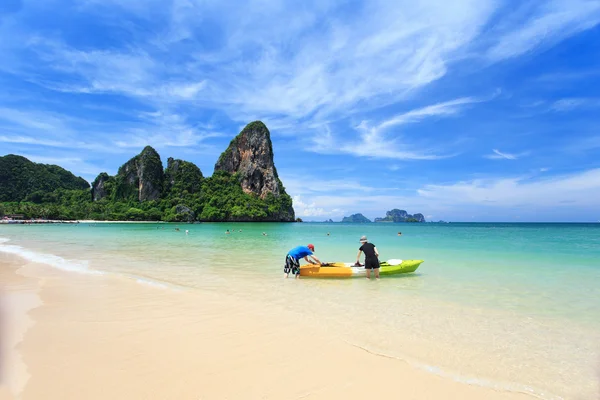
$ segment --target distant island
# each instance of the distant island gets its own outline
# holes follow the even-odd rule
[[[385,217],[381,218],[375,218],[375,222],[426,222],[423,214],[419,213],[411,215],[404,210],[400,210],[396,208],[385,213]],[[350,215],[352,216],[342,218],[341,222],[364,223],[368,223],[372,222],[371,220],[360,213],[355,214]],[[332,222],[334,221],[328,220]]]
[[[393,209],[386,212],[386,217],[382,218],[375,218],[375,222],[416,222],[420,223],[422,222],[426,222],[423,214],[419,213],[413,214],[414,215],[409,214],[404,210],[397,209]]]
[[[374,222],[387,222],[398,223],[400,222],[405,223],[410,223],[414,222],[418,223],[422,222],[426,222],[423,214],[419,213],[413,214],[409,214],[404,210],[397,209],[393,209],[386,212],[386,216],[382,218],[375,218]],[[352,215],[348,217],[344,217],[341,221],[343,223],[369,223],[373,222],[360,213]]]
[[[372,221],[367,218],[363,215],[359,213],[352,215],[348,217],[344,217],[341,222],[344,223],[371,223]]]
[[[216,162],[213,175],[206,178],[197,166],[191,162],[169,158],[165,169],[157,151],[148,146],[120,167],[116,175],[112,176],[104,172],[98,175],[91,186],[87,181],[56,165],[37,164],[21,156],[11,154],[0,158],[0,217],[14,215],[24,219],[39,218],[58,220],[158,221],[174,222],[219,221],[259,221],[292,222],[296,221],[291,199],[278,176],[273,160],[273,152],[269,129],[260,121],[256,121],[247,125],[232,141]]]

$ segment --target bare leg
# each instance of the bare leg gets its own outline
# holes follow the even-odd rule
[[[371,270],[367,268],[366,271],[366,276],[369,281],[370,279],[370,274]]]
[[[379,272],[379,268],[376,268],[374,269],[375,273],[375,278],[378,279],[380,278]]]
[[[289,277],[289,273],[285,273],[285,278],[288,278]]]

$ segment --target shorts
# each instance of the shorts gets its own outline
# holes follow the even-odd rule
[[[286,257],[284,269],[284,273],[289,274],[290,272],[294,275],[299,275],[300,273],[300,268],[299,261],[294,258],[288,254]]]
[[[365,260],[365,269],[376,269],[380,268],[379,262],[377,258],[368,258],[366,259]]]

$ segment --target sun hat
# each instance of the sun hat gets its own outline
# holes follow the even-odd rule
[[[306,246],[310,249],[312,250],[310,251],[314,251],[314,249],[315,249],[313,244],[309,244]]]
[[[363,235],[362,237],[361,235],[360,242],[367,242],[367,237]]]

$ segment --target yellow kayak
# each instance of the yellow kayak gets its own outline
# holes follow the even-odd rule
[[[336,262],[317,265],[311,264],[304,265],[300,267],[300,276],[324,278],[341,278],[362,277],[366,277],[366,271],[364,267],[358,267],[351,263]],[[380,263],[380,275],[388,275],[414,272],[424,260],[391,260]]]

